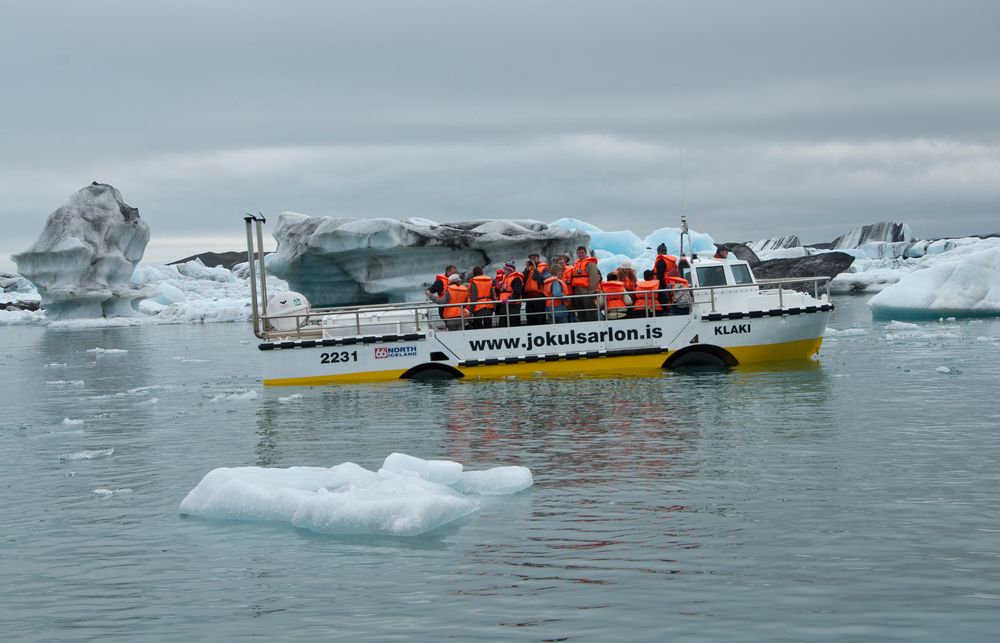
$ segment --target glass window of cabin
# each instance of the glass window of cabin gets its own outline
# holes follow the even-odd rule
[[[699,285],[703,287],[718,286],[722,286],[727,285],[725,271],[723,266],[703,266],[696,268]]]
[[[734,283],[739,285],[752,284],[753,280],[749,268],[746,264],[734,264],[730,266],[734,277]]]

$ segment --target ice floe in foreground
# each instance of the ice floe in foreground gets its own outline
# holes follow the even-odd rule
[[[532,474],[527,467],[507,466],[480,471],[465,471],[461,463],[439,460],[425,460],[397,452],[387,457],[382,468],[375,473],[349,461],[331,468],[313,467],[267,468],[255,467],[217,468],[208,473],[180,504],[180,513],[212,519],[286,522],[294,526],[322,533],[412,536],[426,533],[478,510],[480,502],[470,495],[507,495],[526,489],[533,484]]]

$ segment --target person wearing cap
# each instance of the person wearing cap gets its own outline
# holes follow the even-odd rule
[[[630,261],[626,260],[621,263],[621,264],[617,271],[621,282],[622,282],[625,287],[626,292],[634,293],[638,281],[636,273]]]
[[[467,305],[469,298],[468,288],[461,283],[461,278],[457,272],[448,276],[448,285],[441,296],[429,295],[432,302],[441,306],[440,314],[448,330],[464,330],[466,320],[469,316]]]
[[[714,259],[727,260],[729,253],[729,249],[725,245],[721,244],[716,244],[717,251],[713,257]]]
[[[497,290],[497,299],[501,302],[496,306],[495,313],[498,327],[511,327],[520,325],[521,302],[523,294],[524,275],[517,271],[513,261],[506,261],[503,267],[504,275],[500,286]]]

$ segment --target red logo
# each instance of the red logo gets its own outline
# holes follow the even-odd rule
[[[388,347],[376,347],[374,351],[374,357],[377,359],[388,358]]]

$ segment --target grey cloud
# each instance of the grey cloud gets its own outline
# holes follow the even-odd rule
[[[812,241],[832,238],[851,225],[887,218],[905,219],[923,236],[989,232],[1000,205],[996,166],[1000,141],[1000,85],[994,79],[1000,64],[1000,5],[993,2],[625,2],[383,2],[197,3],[69,2],[44,4],[14,0],[0,25],[4,153],[0,158],[0,226],[15,231],[0,242],[0,257],[30,245],[48,212],[93,178],[117,185],[151,225],[153,240],[191,237],[191,252],[204,250],[199,239],[225,239],[245,208],[322,214],[415,216],[448,220],[490,216],[549,219],[572,215],[608,228],[627,227],[640,231],[674,222],[686,203],[704,230],[726,240],[791,233]]]

